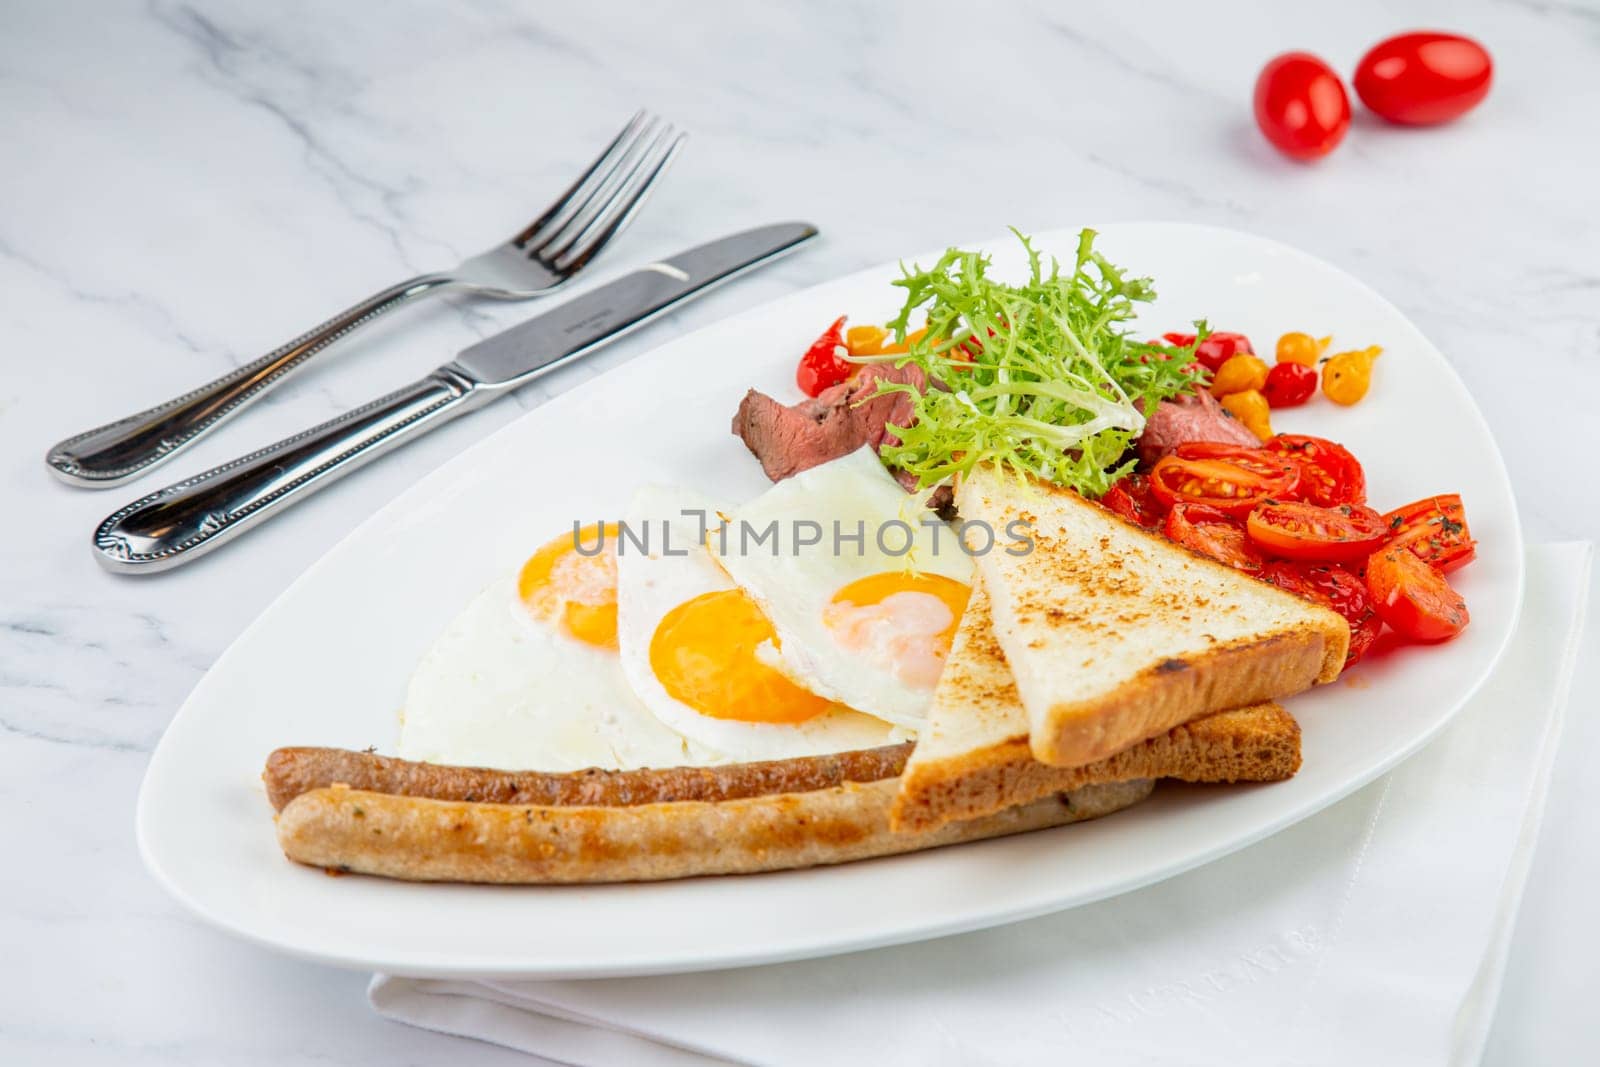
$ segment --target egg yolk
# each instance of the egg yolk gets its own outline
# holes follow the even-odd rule
[[[524,563],[518,578],[518,595],[535,617],[550,622],[559,622],[565,632],[576,639],[600,648],[617,649],[616,549],[618,529],[615,523],[582,527],[575,538],[569,534],[543,545]],[[587,555],[576,551],[580,543],[588,553],[604,537],[604,544],[599,552]]]
[[[971,591],[969,585],[941,575],[887,572],[854,581],[836,592],[824,613],[824,621],[839,646],[886,665],[899,680],[914,688],[932,689],[937,683]]]
[[[738,588],[704,593],[677,606],[665,615],[653,635],[649,652],[651,668],[670,696],[708,717],[758,723],[794,724],[812,718],[834,707],[833,703],[800,687],[758,657],[757,649],[766,644],[777,645],[774,628],[755,602]]]

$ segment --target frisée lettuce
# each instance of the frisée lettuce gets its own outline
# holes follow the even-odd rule
[[[1199,370],[1193,350],[1134,340],[1125,326],[1155,295],[1150,278],[1130,277],[1094,250],[1095,231],[1084,229],[1069,274],[1052,258],[1047,266],[1028,238],[1014,230],[1027,253],[1030,274],[1022,284],[1008,284],[989,277],[990,259],[980,253],[950,248],[929,270],[909,269],[894,283],[907,291],[903,309],[888,325],[896,340],[909,345],[905,354],[865,357],[865,362],[915,363],[927,377],[927,388],[879,381],[879,392],[905,392],[914,396],[914,423],[893,431],[901,442],[881,449],[883,461],[916,476],[920,489],[936,485],[979,464],[994,464],[1017,475],[1041,478],[1097,498],[1133,464],[1125,457],[1155,404],[1193,388]],[[908,336],[908,325],[917,310],[926,309],[927,330]],[[1208,331],[1199,322],[1196,345]]]

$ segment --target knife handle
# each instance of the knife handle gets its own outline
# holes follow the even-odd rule
[[[97,558],[110,570],[125,573],[154,573],[178,566],[208,552],[381,455],[480,405],[495,393],[446,365],[420,380],[348,413],[260,450],[154,492],[119,509],[96,527],[93,544]]]
[[[168,460],[262,396],[307,362],[365,325],[412,300],[453,284],[450,275],[434,274],[414,278],[378,292],[268,354],[182,396],[57,443],[46,456],[46,463],[58,478],[76,487],[102,489],[117,486]]]

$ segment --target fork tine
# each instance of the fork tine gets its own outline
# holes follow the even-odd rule
[[[564,226],[574,212],[581,209],[605,181],[615,173],[629,150],[641,139],[641,135],[657,121],[643,108],[633,115],[620,132],[572,185],[537,218],[510,242],[522,248],[549,228]]]
[[[670,139],[651,167],[644,160],[630,177],[627,183],[596,217],[554,256],[556,271],[565,274],[580,270],[629,224],[643,206],[658,181],[669,167],[687,139],[686,133],[676,133],[669,125],[652,148],[652,155],[660,142]]]
[[[598,185],[589,191],[582,202],[546,227],[535,239],[523,246],[525,253],[547,264],[563,249],[571,244],[573,236],[586,228],[619,194],[661,137],[663,129],[671,130],[671,125],[653,117],[634,139]]]

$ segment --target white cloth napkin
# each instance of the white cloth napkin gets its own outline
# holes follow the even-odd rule
[[[1317,816],[1240,853],[1135,893],[1029,922],[936,941],[797,963],[668,977],[565,982],[443,981],[376,976],[368,993],[378,1013],[420,1027],[482,1039],[569,1064],[1012,1064],[1058,1062],[1140,1064],[1471,1064],[1481,1057],[1543,808],[1583,620],[1592,545],[1568,544],[1530,549],[1525,610],[1507,657],[1485,688],[1435,742],[1393,772]]]

